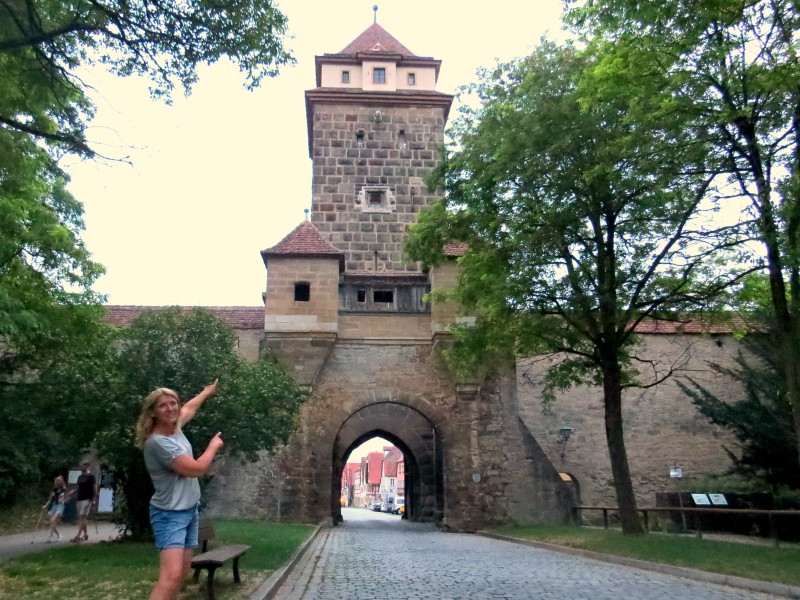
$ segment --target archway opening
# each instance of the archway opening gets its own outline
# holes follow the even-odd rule
[[[346,458],[340,476],[340,507],[345,508],[361,509],[374,512],[397,515],[401,518],[407,518],[410,513],[407,492],[414,485],[408,476],[410,472],[409,465],[413,463],[413,457],[403,442],[394,435],[383,432],[371,432],[353,442],[352,449],[345,453]]]
[[[343,503],[367,511],[370,502],[381,501],[380,510],[392,511],[398,509],[398,498],[402,498],[402,504],[405,518],[426,521],[438,521],[442,518],[443,496],[443,484],[441,444],[433,424],[416,409],[395,401],[370,404],[352,414],[341,426],[335,440],[331,458],[332,478],[331,513],[334,523],[342,522]],[[374,445],[362,456],[363,450],[357,451],[358,463],[350,458],[354,450],[361,448],[366,441]],[[389,443],[369,442],[377,437]]]

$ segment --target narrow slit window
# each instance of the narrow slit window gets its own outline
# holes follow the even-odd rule
[[[349,70],[343,70],[341,73],[341,83],[345,84],[349,84],[350,82],[350,74]]]
[[[357,291],[357,301],[358,303],[362,303],[366,302],[366,290],[360,289],[358,290]]]
[[[302,302],[306,302],[310,301],[310,283],[306,282],[295,282],[295,292],[294,296],[295,301]]]
[[[411,72],[409,73],[408,74],[408,85],[411,86],[415,86],[416,84],[416,77],[415,73]]]
[[[363,148],[365,144],[364,143],[364,135],[365,135],[363,130],[358,130],[360,131],[357,131],[355,136],[356,140],[356,146],[359,148]]]

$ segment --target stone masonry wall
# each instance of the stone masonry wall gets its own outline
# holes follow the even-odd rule
[[[338,430],[352,415],[368,406],[392,402],[424,415],[435,429],[443,451],[443,523],[448,528],[470,531],[509,520],[553,520],[563,517],[563,507],[558,507],[557,472],[531,437],[523,441],[524,429],[513,410],[514,377],[506,376],[487,382],[478,395],[456,394],[453,382],[442,376],[430,344],[349,342],[338,342],[315,385],[313,395],[302,408],[298,428],[289,444],[276,455],[249,465],[226,464],[208,488],[210,512],[223,511],[227,514],[275,515],[279,506],[282,519],[318,522],[331,518],[331,497]],[[385,433],[403,441],[404,423],[400,420]],[[477,472],[481,480],[472,479]],[[431,506],[431,498],[424,505]]]
[[[420,271],[419,265],[403,262],[402,251],[409,224],[415,222],[418,210],[437,199],[425,188],[424,179],[436,165],[439,150],[443,143],[444,119],[442,109],[418,107],[379,108],[317,104],[314,112],[312,220],[326,239],[346,253],[346,271]],[[392,212],[364,212],[357,200],[359,191],[366,186],[386,186],[393,196],[395,203]],[[356,137],[359,132],[363,133],[363,142]]]
[[[274,257],[269,260],[266,302],[266,329],[270,331],[335,331],[338,318],[338,284],[339,264],[336,258],[323,258],[305,259]],[[296,282],[306,282],[310,284],[310,301],[296,301],[294,291]]]
[[[637,502],[644,506],[654,505],[656,492],[672,490],[676,484],[669,476],[670,467],[679,466],[683,469],[685,486],[705,474],[725,472],[731,465],[723,445],[733,450],[737,446],[732,436],[703,417],[676,383],[690,376],[721,397],[733,401],[743,398],[743,389],[734,381],[708,369],[709,360],[731,367],[739,346],[731,336],[675,335],[645,335],[635,354],[654,359],[662,371],[671,365],[676,371],[672,378],[650,389],[629,389],[624,393],[623,410],[625,441]],[[616,505],[604,427],[601,388],[580,387],[559,393],[555,402],[545,408],[541,401],[541,375],[550,362],[538,360],[525,360],[518,363],[517,374],[520,414],[528,428],[557,467],[573,476],[579,482],[582,503],[586,505]],[[559,428],[564,425],[574,427],[572,435],[565,448],[556,443]]]

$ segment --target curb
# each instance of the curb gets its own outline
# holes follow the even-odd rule
[[[272,598],[277,590],[284,582],[289,574],[299,561],[305,552],[317,536],[323,525],[318,525],[308,537],[295,551],[288,561],[283,565],[274,571],[270,577],[251,595],[249,600],[268,600]]]
[[[476,534],[485,537],[557,552],[579,556],[585,558],[671,575],[708,583],[738,588],[750,591],[770,594],[795,599],[800,599],[800,586],[796,586],[749,579],[688,568],[599,553],[591,551],[561,546],[527,539],[505,536],[477,530]]]

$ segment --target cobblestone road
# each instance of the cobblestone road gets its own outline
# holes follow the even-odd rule
[[[428,525],[401,521],[396,516],[370,512],[364,509],[343,509],[344,526],[322,530],[274,597],[279,600],[400,600],[490,599],[593,600],[611,599],[640,600],[734,600],[775,598],[770,596],[597,561],[467,534],[443,533]]]

